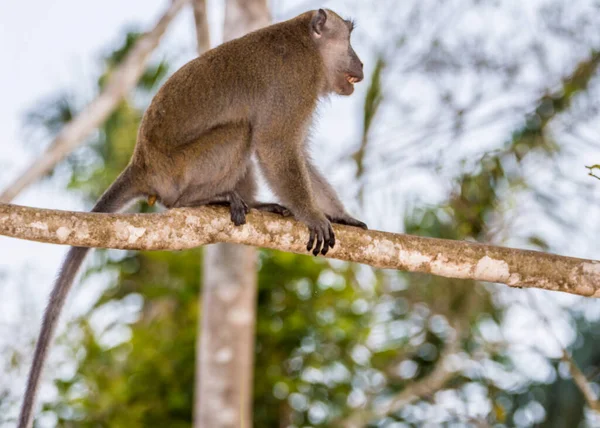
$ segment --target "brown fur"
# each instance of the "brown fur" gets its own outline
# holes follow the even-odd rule
[[[230,205],[232,219],[236,225],[243,224],[249,207],[293,215],[308,226],[311,235],[306,249],[323,254],[336,244],[330,221],[367,228],[365,224],[348,215],[333,189],[310,161],[305,143],[307,131],[319,98],[330,93],[351,95],[354,83],[363,79],[362,64],[350,45],[351,24],[330,10],[308,12],[288,21],[267,27],[222,45],[191,61],[171,76],[154,97],[141,122],[137,144],[130,164],[94,207],[96,212],[115,212],[135,198],[146,197],[151,204],[158,201],[167,207],[196,206],[211,203],[225,203]],[[19,421],[19,428],[28,428],[31,424],[34,401],[47,350],[62,306],[87,249],[72,248],[64,263],[51,295],[37,345]],[[256,185],[251,157],[255,157],[273,191],[284,205],[259,203],[255,201]]]

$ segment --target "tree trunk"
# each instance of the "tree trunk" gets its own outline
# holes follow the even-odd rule
[[[210,39],[209,26],[207,16],[207,9],[206,0],[193,0],[192,2],[194,14],[197,40],[197,47],[198,55],[201,55],[205,52],[210,49]]]
[[[199,340],[196,415],[195,426],[199,428],[252,427],[252,382],[255,324],[256,288],[256,272],[257,250],[252,247],[230,244],[217,244],[205,248],[204,254],[204,267],[201,311],[201,324]]]
[[[255,324],[256,320],[257,252],[256,248],[230,244],[217,244],[206,247],[204,252],[203,283],[201,310],[201,322],[197,368],[195,428],[252,427],[252,402]],[[227,0],[225,13],[224,42],[269,24],[270,18],[266,0]]]

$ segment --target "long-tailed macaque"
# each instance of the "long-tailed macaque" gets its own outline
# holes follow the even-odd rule
[[[309,158],[305,140],[318,100],[329,94],[351,95],[356,83],[363,79],[363,65],[351,46],[350,40],[353,24],[330,10],[319,9],[262,29],[224,44],[189,62],[170,77],[154,97],[141,122],[136,146],[130,163],[94,206],[93,212],[116,212],[138,198],[147,198],[152,203],[157,200],[166,207],[189,207],[218,203],[229,204],[233,223],[242,225],[249,208],[263,209],[283,214],[290,213],[309,228],[308,251],[325,254],[336,244],[331,222],[366,228],[366,225],[348,214],[333,189]],[[68,253],[51,294],[36,347],[19,421],[19,428],[29,428],[41,373],[58,317],[75,276],[89,248],[73,247]],[[259,204],[254,200],[255,184],[252,160],[254,155],[271,189],[282,204]]]

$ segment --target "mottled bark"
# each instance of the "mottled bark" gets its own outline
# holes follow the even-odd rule
[[[217,266],[221,255],[216,252],[205,251],[203,264],[215,267],[205,266],[202,281],[203,287],[198,303],[200,308],[199,313],[196,344],[196,362],[193,415],[195,427],[206,426],[206,408],[217,408],[224,409],[217,415],[224,421],[234,419],[238,416],[227,408],[230,398],[227,390],[227,386],[218,381],[223,376],[223,372],[229,370],[232,357],[239,352],[239,347],[246,348],[244,343],[240,342],[234,343],[216,350],[213,355],[205,355],[202,350],[206,348],[219,348],[219,344],[212,332],[219,331],[219,320],[211,320],[211,311],[206,308],[215,306],[222,310],[224,305],[221,301],[217,292],[220,285],[226,291],[229,298],[226,302],[243,298],[240,292],[229,284],[237,282],[238,278],[221,278],[215,272],[220,272],[226,275],[231,272],[221,271],[222,266]],[[192,0],[196,31],[198,56],[210,49],[210,37],[206,4],[206,0]],[[232,407],[239,409],[239,404]],[[222,280],[226,285],[221,284]]]
[[[204,256],[203,283],[201,309],[201,325],[198,348],[199,352],[197,360],[196,412],[195,427],[252,427],[252,386],[253,376],[257,278],[257,252],[255,248],[241,245],[225,244],[217,244],[206,248]]]
[[[205,248],[203,268],[204,276],[201,307],[202,320],[197,366],[200,370],[197,374],[195,428],[252,427],[252,402],[257,283],[257,252],[255,248],[223,243]],[[224,42],[236,38],[271,23],[266,0],[227,0],[225,5]]]
[[[306,254],[307,231],[305,226],[295,220],[253,210],[247,217],[247,224],[237,227],[230,221],[228,208],[218,207],[175,209],[157,214],[106,214],[59,211],[0,204],[0,235],[37,241],[79,246],[145,250],[180,250],[218,242],[236,243]],[[600,296],[600,262],[556,255],[548,253],[487,245],[464,241],[455,241],[398,234],[334,225],[337,241],[335,248],[328,253],[326,257],[366,264],[377,267],[429,273],[445,277],[502,283],[515,287],[530,287],[595,297]]]
[[[152,53],[159,43],[169,25],[181,9],[190,0],[173,0],[163,15],[152,30],[140,37],[123,61],[110,75],[108,82],[101,93],[79,114],[62,129],[52,142],[46,151],[29,166],[21,175],[0,194],[0,202],[9,202],[25,188],[49,172],[94,130],[103,123],[114,110],[122,99],[135,85],[141,76]]]

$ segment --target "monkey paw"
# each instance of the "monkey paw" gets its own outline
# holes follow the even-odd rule
[[[327,216],[329,220],[333,223],[351,226],[357,227],[361,228],[368,231],[368,227],[365,223],[358,220],[354,218],[349,216],[343,217],[335,217]]]
[[[230,201],[230,210],[231,220],[235,226],[239,226],[246,223],[246,215],[250,210],[247,204],[240,198],[236,198]]]
[[[307,244],[307,251],[312,251],[313,255],[316,256],[320,253],[324,255],[328,252],[329,248],[333,248],[335,245],[335,236],[330,222],[326,218],[325,220],[315,224],[308,224],[309,232],[309,240]]]
[[[288,217],[292,216],[291,211],[286,207],[276,203],[257,203],[251,207],[258,210],[272,213],[280,215],[284,217]]]

